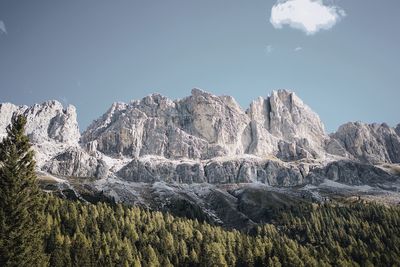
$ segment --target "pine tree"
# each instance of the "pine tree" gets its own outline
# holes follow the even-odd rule
[[[189,261],[190,261],[192,265],[194,265],[198,263],[198,256],[195,250],[193,249],[192,249],[189,254]]]
[[[26,118],[22,116],[14,118],[11,125],[7,127],[7,136],[0,144],[0,266],[46,266],[48,260],[44,253],[43,234],[45,223],[43,217],[43,198],[37,184],[35,169],[34,153],[31,148],[28,137],[24,133],[24,129],[26,122]]]
[[[72,246],[72,255],[73,265],[76,266],[83,266],[81,267],[91,266],[90,259],[91,258],[90,251],[90,244],[84,234],[79,231],[74,236]]]
[[[131,266],[136,267],[142,267],[140,260],[136,257],[134,260],[133,265]]]
[[[50,236],[54,236],[54,243],[52,248],[51,249],[52,252],[50,256],[50,266],[58,267],[59,266],[64,266],[63,258],[65,257],[64,255],[63,246],[64,242],[64,238],[60,233],[58,230],[55,234],[55,230],[54,232],[53,230]],[[50,242],[50,241],[51,240],[47,241]],[[49,247],[49,246],[50,245],[46,246]]]
[[[268,262],[268,266],[275,267],[280,267],[282,266],[278,258],[279,257],[274,256],[271,258],[269,258]]]
[[[205,266],[213,266],[224,267],[228,266],[224,256],[223,250],[222,246],[218,243],[214,242],[206,245],[205,250]]]
[[[158,260],[158,258],[154,250],[151,246],[152,245],[148,245],[145,250],[146,264],[147,262],[146,266],[152,267],[156,267],[160,266],[160,264]]]

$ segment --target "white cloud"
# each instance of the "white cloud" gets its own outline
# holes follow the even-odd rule
[[[346,16],[345,11],[339,7],[332,5],[325,5],[323,0],[277,0],[277,3],[272,7],[270,21],[274,27],[279,29],[283,27],[283,25],[288,25],[293,28],[303,30],[306,34],[311,35],[316,33],[322,29],[329,29],[335,25],[342,17]]]
[[[293,50],[296,52],[301,51],[303,48],[299,46],[300,47],[297,47]]]
[[[7,32],[6,27],[4,22],[0,20],[0,35],[3,34],[7,34]]]

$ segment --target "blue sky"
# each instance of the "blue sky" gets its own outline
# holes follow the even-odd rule
[[[374,0],[323,1],[301,0],[280,1],[206,0],[199,1],[175,0],[144,1],[122,0],[110,1],[92,0],[46,1],[0,0],[0,102],[12,102],[18,104],[31,104],[53,99],[76,106],[81,130],[104,112],[115,101],[128,101],[141,98],[153,92],[158,92],[173,99],[187,96],[195,86],[219,95],[226,94],[233,95],[244,109],[258,96],[267,96],[271,90],[283,88],[295,91],[322,119],[328,132],[334,131],[339,125],[348,121],[385,122],[394,125],[400,122],[400,50],[400,1],[392,0],[378,1]],[[271,20],[272,9],[276,12]]]

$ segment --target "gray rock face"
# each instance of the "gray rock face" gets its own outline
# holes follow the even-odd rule
[[[284,90],[273,92],[271,97],[264,99],[260,98],[252,103],[246,114],[231,96],[216,96],[198,89],[193,89],[191,96],[178,100],[173,101],[158,94],[154,94],[144,98],[140,101],[134,101],[128,104],[115,103],[106,114],[92,124],[84,133],[82,137],[83,143],[107,155],[114,156],[120,155],[137,158],[147,155],[156,155],[171,159],[178,159],[183,158],[204,160],[220,156],[227,156],[249,154],[260,156],[276,155],[286,160],[295,160],[307,157],[315,157],[322,153],[322,144],[327,137],[324,131],[323,126],[318,116],[295,95]]]
[[[290,143],[285,141],[280,141],[278,144],[279,151],[277,155],[277,157],[285,161],[293,161],[302,159],[307,158],[315,158],[318,156],[317,152],[313,150],[309,147],[309,143],[307,139],[299,139],[294,142]]]
[[[48,101],[41,104],[36,104],[30,107],[24,106],[17,106],[8,103],[0,104],[0,132],[3,136],[6,134],[5,129],[11,123],[11,119],[15,116],[22,114],[27,117],[26,133],[30,138],[33,143],[40,143],[52,141],[71,144],[77,144],[79,140],[80,136],[79,130],[76,118],[76,112],[75,107],[70,105],[65,110],[62,105],[62,104],[57,101]]]
[[[47,131],[49,137],[59,142],[70,144],[75,144],[80,138],[80,134],[78,125],[77,120],[76,108],[70,104],[67,108],[62,110],[62,112],[58,112],[49,122],[49,125]]]
[[[285,160],[294,160],[307,157],[315,157],[318,155],[322,156],[324,154],[323,149],[323,144],[328,137],[325,133],[323,125],[317,114],[315,113],[297,97],[294,93],[284,90],[274,91],[267,99],[259,98],[252,102],[247,112],[252,121],[263,126],[264,129],[276,140],[280,140],[277,147],[278,151],[277,156]]]
[[[114,103],[110,109],[80,136],[74,106],[64,108],[58,101],[50,101],[31,107],[0,103],[0,137],[5,136],[5,129],[15,115],[24,114],[28,121],[26,131],[33,144],[39,169],[55,175],[100,178],[107,177],[120,178],[126,181],[152,183],[160,181],[184,184],[201,183],[219,184],[260,183],[272,186],[295,186],[310,183],[318,183],[323,179],[330,179],[344,183],[355,184],[377,182],[379,177],[383,179],[393,179],[371,165],[379,163],[400,163],[400,123],[395,129],[386,125],[354,123],[345,124],[334,134],[327,136],[320,118],[294,94],[285,90],[274,91],[269,97],[255,99],[245,113],[231,96],[216,96],[198,89],[193,89],[189,97],[173,101],[158,94],[153,94],[140,100],[127,103]],[[346,161],[336,161],[345,159],[371,164],[367,165]]]
[[[6,136],[7,132],[6,131],[7,126],[11,123],[12,118],[17,114],[21,114],[29,107],[25,106],[17,106],[13,104],[9,103],[4,103],[0,104],[0,139]]]
[[[83,150],[77,147],[70,147],[65,151],[56,156],[46,163],[42,169],[46,171],[51,174],[73,177],[101,178],[105,178],[108,174],[108,169],[107,165],[104,161],[100,160],[95,157],[91,156]]]
[[[242,140],[243,133],[249,123],[249,119],[244,112],[232,97],[228,96],[216,96],[198,89],[193,89],[191,96],[176,102],[180,120],[180,127],[191,135],[198,137],[206,141],[210,145],[211,155],[216,156],[221,155],[221,151],[225,155],[230,155],[243,154],[248,144]],[[213,152],[215,148],[217,153]]]
[[[95,149],[105,154],[112,156],[117,156],[122,155],[130,157],[138,158],[145,155],[158,155],[170,158],[177,158],[181,157],[192,158],[198,158],[207,157],[208,149],[208,144],[206,140],[191,135],[179,128],[179,118],[175,103],[168,99],[158,94],[154,94],[139,101],[135,101],[128,104],[115,103],[105,115],[101,118],[93,123],[84,133],[82,137],[82,142],[87,144],[90,143],[94,145]]]
[[[13,117],[22,114],[27,117],[26,132],[30,139],[36,152],[36,159],[39,169],[45,164],[45,162],[62,151],[71,146],[78,146],[80,134],[76,117],[76,111],[74,106],[68,106],[65,110],[59,101],[48,101],[41,104],[36,104],[30,107],[24,106],[17,106],[8,103],[0,104],[0,138],[6,135],[6,127],[10,124]]]
[[[119,171],[117,175],[123,179],[128,181],[141,182],[156,182],[160,181],[167,182],[188,183],[186,184],[207,182],[213,184],[248,183],[257,182],[267,184],[273,186],[291,186],[303,184],[305,182],[304,177],[308,172],[308,168],[304,165],[295,166],[274,160],[264,160],[260,158],[248,158],[250,157],[240,158],[214,159],[207,161],[179,161],[167,160],[160,158],[148,157],[143,159],[135,159]]]
[[[41,104],[36,104],[32,107],[22,106],[17,106],[8,103],[0,104],[0,135],[5,137],[6,133],[5,128],[10,124],[13,117],[22,114],[27,117],[26,133],[30,138],[31,142],[36,143],[40,143],[52,141],[71,144],[77,144],[79,140],[80,136],[76,115],[75,107],[70,105],[65,110],[59,101],[48,101]]]
[[[80,133],[78,127],[76,111],[75,107],[70,105],[66,109],[57,101],[48,101],[41,104],[36,104],[30,107],[24,106],[17,106],[8,103],[0,105],[0,136],[6,136],[6,127],[10,124],[13,117],[22,114],[27,117],[26,133],[29,137],[35,151],[35,157],[38,169],[56,175],[82,177],[93,177],[98,178],[105,177],[108,172],[108,167],[104,162],[90,155],[79,146]]]
[[[247,126],[248,118],[233,99],[229,97],[218,97],[194,88],[191,96],[181,100],[172,101],[167,98],[157,94],[146,97],[139,101],[134,101],[129,104],[113,104],[109,111],[91,125],[84,133],[82,137],[82,143],[92,143],[96,141],[96,149],[110,156],[122,155],[136,158],[146,155],[156,155],[174,159],[178,158],[205,159],[228,154],[239,154],[244,153],[244,148],[241,142],[242,133]]]
[[[386,124],[366,124],[358,122],[351,122],[340,126],[337,132],[331,135],[332,138],[337,140],[347,151],[351,155],[356,159],[366,163],[371,163],[373,164],[382,162],[393,163],[400,163],[400,137],[393,128],[390,127]]]
[[[207,182],[216,184],[243,183],[249,183],[258,182],[273,186],[291,186],[303,184],[303,176],[300,167],[285,164],[278,161],[257,159],[239,159],[234,160],[212,161],[204,165]]]
[[[200,183],[205,182],[204,167],[200,164],[202,163],[190,162],[191,161],[183,162],[167,160],[160,158],[148,158],[144,159],[135,159],[121,169],[117,174],[120,177],[127,181],[140,182],[154,182],[159,181],[183,183]]]
[[[326,139],[325,148],[325,149],[328,154],[335,155],[347,158],[349,158],[349,154],[339,141],[335,139],[331,138],[327,140]]]
[[[395,182],[400,180],[400,177],[390,174],[379,168],[372,165],[359,163],[352,161],[336,161],[330,163],[326,166],[322,168],[318,168],[311,171],[307,179],[316,183],[321,182],[325,179],[327,179],[346,184],[351,185],[368,185],[375,186],[386,183],[390,183]]]

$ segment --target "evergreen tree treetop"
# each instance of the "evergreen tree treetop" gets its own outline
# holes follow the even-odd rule
[[[26,123],[26,118],[21,115],[13,118],[11,125],[7,127],[7,135],[0,144],[0,255],[0,266],[44,266],[48,263],[43,250],[43,226],[45,226],[43,219],[43,199],[36,180],[35,168],[34,153],[29,142],[29,138],[25,135],[24,130]]]

